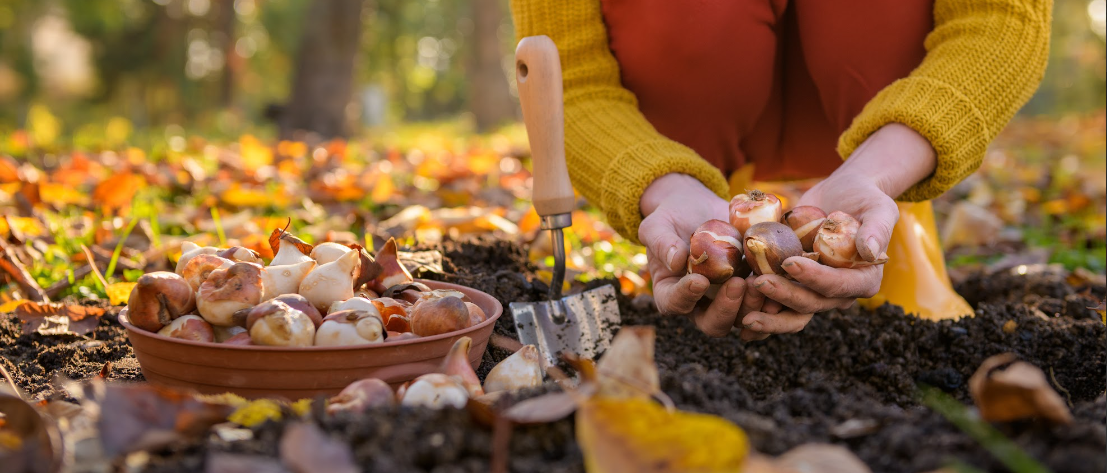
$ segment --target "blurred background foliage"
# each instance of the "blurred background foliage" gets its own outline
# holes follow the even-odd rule
[[[352,22],[361,28],[353,60],[354,71],[346,114],[350,131],[417,121],[460,119],[466,126],[485,130],[516,118],[514,93],[510,71],[513,36],[506,0],[339,0],[313,3],[309,0],[0,0],[0,133],[37,126],[68,140],[87,135],[111,142],[126,139],[133,131],[179,126],[214,138],[238,136],[242,133],[274,134],[276,120],[290,99],[298,70],[298,57],[319,54],[319,45],[305,49],[303,37],[311,22]],[[1056,0],[1050,65],[1040,91],[1022,113],[1037,115],[1078,113],[1104,108],[1105,92],[1104,0]],[[311,14],[311,8],[334,3],[354,3],[361,15],[329,18]]]

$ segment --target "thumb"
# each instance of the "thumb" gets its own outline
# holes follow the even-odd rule
[[[865,261],[875,261],[886,252],[891,238],[892,232],[899,218],[899,208],[892,199],[883,195],[860,216],[860,227],[857,235],[856,242],[858,252]]]
[[[639,227],[638,238],[646,247],[648,253],[651,257],[659,259],[662,265],[674,273],[679,274],[683,273],[688,259],[688,245],[678,233],[672,221],[659,213],[655,212],[643,220]]]

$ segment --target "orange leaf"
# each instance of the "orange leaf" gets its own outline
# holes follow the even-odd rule
[[[120,173],[112,176],[98,184],[92,194],[93,201],[105,208],[110,209],[120,209],[129,207],[137,191],[145,185],[145,178],[131,173]]]
[[[105,309],[72,304],[49,303],[41,304],[31,301],[27,301],[16,308],[14,313],[22,321],[22,330],[24,334],[38,333],[44,335],[63,335],[68,334],[83,335],[89,333],[99,324],[99,319],[106,313]]]

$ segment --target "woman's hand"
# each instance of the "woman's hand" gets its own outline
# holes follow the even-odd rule
[[[816,206],[827,212],[842,211],[855,216],[861,223],[857,236],[857,250],[866,261],[874,261],[884,256],[899,215],[894,198],[932,173],[936,165],[935,152],[926,139],[910,128],[900,124],[889,124],[872,134],[841,167],[802,196],[798,204]],[[850,306],[859,297],[872,297],[879,290],[883,274],[883,264],[852,269],[835,269],[802,257],[785,259],[783,267],[795,281],[776,275],[765,275],[754,278],[752,287],[769,299],[780,303],[784,308],[774,314],[767,309],[745,315],[741,322],[748,331],[766,334],[799,332],[809,322],[813,313]]]
[[[681,174],[668,174],[657,179],[647,188],[640,200],[640,207],[645,217],[639,228],[638,239],[647,247],[648,267],[653,283],[654,298],[660,313],[689,315],[701,331],[710,336],[721,337],[729,333],[740,313],[744,314],[760,308],[760,301],[756,308],[748,307],[743,310],[747,281],[741,278],[732,278],[723,284],[713,300],[704,297],[710,285],[706,277],[698,274],[687,274],[688,244],[692,234],[701,224],[712,219],[728,221],[728,203],[706,188],[701,182],[690,176]]]

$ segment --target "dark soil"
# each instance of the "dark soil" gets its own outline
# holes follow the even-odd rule
[[[663,389],[681,409],[722,415],[745,429],[757,451],[776,455],[807,441],[845,444],[877,472],[926,472],[958,459],[986,471],[1005,471],[999,462],[970,437],[918,400],[920,384],[937,387],[967,405],[971,405],[966,382],[985,357],[1009,351],[1044,370],[1062,395],[1072,401],[1075,420],[1071,425],[1054,427],[1030,421],[994,425],[1024,450],[1056,472],[1102,472],[1107,470],[1107,402],[1105,396],[1107,361],[1107,332],[1097,313],[1086,308],[1101,301],[1107,291],[1103,286],[1074,287],[1060,275],[1046,272],[1027,275],[1007,274],[971,277],[957,288],[977,309],[976,317],[956,322],[929,322],[905,316],[899,307],[885,306],[873,311],[854,309],[819,314],[802,333],[745,344],[733,336],[716,340],[701,335],[687,319],[660,316],[647,300],[619,300],[625,324],[657,326],[657,357]],[[357,417],[343,416],[315,420],[333,435],[347,439],[366,471],[488,471],[492,433],[475,423],[465,411],[394,409]],[[122,330],[109,315],[93,335],[102,345],[77,338],[19,336],[19,323],[10,317],[0,319],[0,348],[21,387],[37,397],[57,395],[49,384],[56,374],[83,379],[98,373],[106,361],[113,361],[112,379],[142,379]],[[547,288],[526,265],[526,252],[513,244],[490,239],[444,245],[446,274],[423,276],[461,283],[491,293],[502,302],[542,300]],[[511,439],[511,471],[583,472],[582,455],[574,439],[572,419],[546,425],[516,428]],[[272,422],[256,427],[253,440],[226,442],[213,438],[175,446],[154,455],[149,471],[202,471],[207,452],[231,452],[275,456],[284,423]],[[490,347],[480,374],[508,353]],[[860,419],[872,427],[856,432],[843,432],[843,422]],[[496,332],[515,335],[509,313],[498,321]]]

